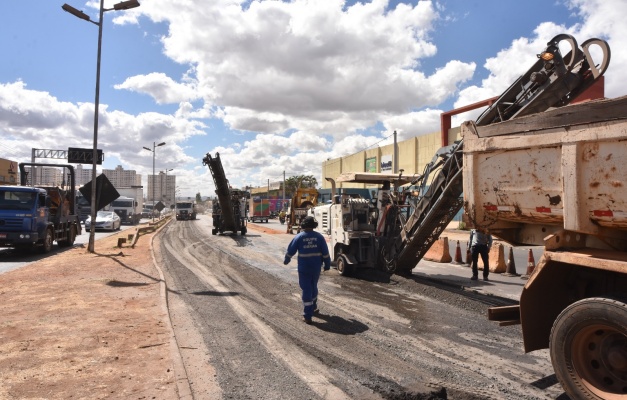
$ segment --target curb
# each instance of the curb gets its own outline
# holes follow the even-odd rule
[[[150,243],[150,249],[153,265],[159,274],[160,296],[162,310],[168,315],[167,322],[168,328],[170,332],[170,347],[174,368],[174,372],[177,389],[179,395],[179,399],[193,399],[193,395],[185,366],[178,345],[174,331],[169,310],[168,298],[167,293],[167,288],[163,272],[157,264],[153,249],[153,240],[163,227],[167,226],[171,219],[170,219],[155,230],[155,235],[152,236]]]

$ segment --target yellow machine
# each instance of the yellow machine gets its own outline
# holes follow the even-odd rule
[[[318,202],[318,191],[314,188],[298,188],[293,198],[292,196],[290,207],[288,211],[287,233],[294,233],[294,229],[298,234],[300,231],[300,221],[306,216],[309,209],[316,206]]]

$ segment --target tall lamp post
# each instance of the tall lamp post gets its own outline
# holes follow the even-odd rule
[[[137,0],[131,0],[125,1],[115,4],[113,8],[104,9],[104,0],[100,0],[99,17],[98,22],[92,21],[88,15],[77,9],[67,4],[62,5],[63,10],[79,18],[95,24],[99,27],[98,35],[97,56],[97,67],[96,76],[95,99],[94,125],[93,142],[92,184],[91,203],[91,224],[89,241],[88,246],[88,251],[94,253],[95,233],[95,223],[97,211],[96,208],[96,187],[98,156],[97,148],[98,128],[99,101],[100,83],[101,50],[102,44],[103,15],[105,11],[115,11],[132,9],[141,6]]]
[[[155,192],[155,181],[156,183],[155,174],[155,161],[156,147],[162,146],[166,144],[165,142],[162,142],[158,144],[155,143],[157,142],[153,142],[153,147],[152,151],[150,148],[144,146],[143,149],[145,149],[152,152],[153,154],[153,176],[152,193],[153,213],[153,222],[154,220]]]

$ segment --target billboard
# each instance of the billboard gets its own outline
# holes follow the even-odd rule
[[[382,155],[381,157],[380,172],[391,172],[392,170],[392,155]]]
[[[365,172],[371,172],[376,173],[377,171],[377,157],[370,157],[372,158],[367,158],[365,161]]]

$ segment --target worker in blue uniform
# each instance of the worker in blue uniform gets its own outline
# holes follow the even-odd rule
[[[318,287],[317,286],[321,271],[321,266],[324,265],[324,271],[330,270],[330,257],[327,244],[323,235],[313,230],[319,225],[313,216],[307,216],[301,223],[301,227],[302,231],[292,240],[287,249],[284,261],[284,265],[288,264],[293,256],[298,252],[298,270],[299,282],[302,292],[303,312],[304,322],[308,324],[312,323],[313,314],[318,311],[317,306]]]

